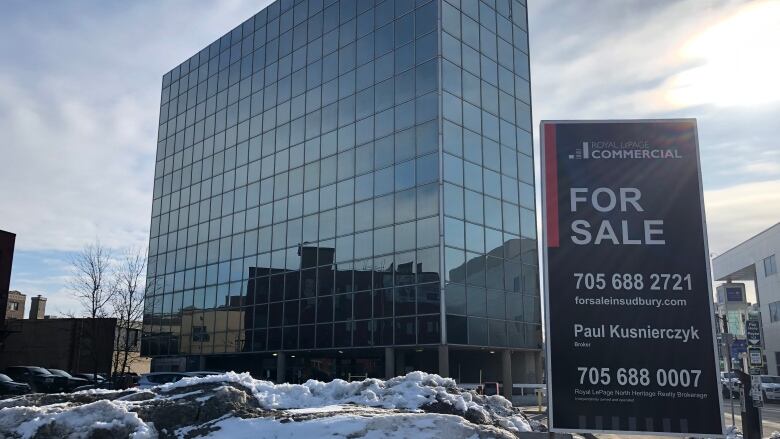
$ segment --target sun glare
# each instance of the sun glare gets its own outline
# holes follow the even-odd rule
[[[696,66],[679,73],[672,78],[667,98],[676,105],[685,106],[707,104],[726,106],[738,105],[749,106],[780,100],[780,5],[780,1],[768,1],[747,5],[731,16],[695,35],[682,46],[679,54],[683,62],[696,62]]]

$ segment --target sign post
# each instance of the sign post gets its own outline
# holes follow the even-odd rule
[[[760,371],[754,373],[753,370],[755,368],[759,368],[763,366],[763,353],[761,347],[750,346],[747,348],[748,360],[748,365],[751,370],[751,375],[756,375],[760,374]]]
[[[761,335],[760,324],[757,319],[748,319],[746,322],[746,336],[747,342],[749,346],[761,346]]]
[[[763,350],[760,345],[761,341],[759,321],[756,319],[748,319],[746,322],[747,354],[748,365],[751,382],[751,389],[750,396],[752,400],[745,411],[751,411],[751,416],[746,416],[746,418],[756,419],[752,424],[758,423],[758,435],[755,434],[749,430],[756,430],[755,425],[750,428],[743,428],[745,434],[748,439],[757,438],[761,438],[762,424],[762,416],[760,408],[763,407],[764,400],[761,385],[761,375],[763,371],[764,362],[763,357]]]
[[[547,371],[550,429],[556,432],[629,433],[660,433],[682,436],[723,434],[721,387],[718,372],[712,298],[698,151],[696,122],[692,119],[679,120],[542,122],[544,240]]]

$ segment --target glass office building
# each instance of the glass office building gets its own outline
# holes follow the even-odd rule
[[[143,332],[143,354],[153,356],[153,370],[242,369],[265,378],[293,381],[315,378],[394,375],[417,369],[438,372],[466,382],[485,380],[539,382],[541,329],[534,194],[527,23],[525,0],[278,0],[163,76]]]

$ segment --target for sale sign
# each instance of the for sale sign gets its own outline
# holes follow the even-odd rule
[[[545,298],[550,422],[552,431],[591,432],[655,432],[685,436],[722,434],[721,404],[699,163],[696,122],[692,119],[676,120],[632,121],[542,122],[544,240],[546,292]]]

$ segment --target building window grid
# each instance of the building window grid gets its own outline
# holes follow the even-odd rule
[[[763,264],[765,277],[767,277],[776,274],[777,272],[776,256],[774,254],[763,259]]]
[[[780,301],[776,301],[768,304],[769,310],[770,322],[774,323],[780,321]]]
[[[166,91],[162,92],[165,93],[165,92]],[[167,76],[167,75],[166,74],[166,76]],[[193,86],[193,88],[194,88],[194,87]]]
[[[481,318],[473,317],[468,317],[467,321],[465,317],[463,318],[464,322],[462,326],[466,326],[466,322],[468,322],[468,330],[464,331],[468,334],[464,337],[460,337],[456,335],[456,343],[459,341],[463,343],[484,344],[486,338],[492,339],[488,343],[493,343],[492,337],[488,337],[487,333],[481,335],[476,333],[472,333],[472,326],[481,327],[490,335],[495,327],[499,328],[498,330],[503,333],[504,329],[500,329],[502,327],[496,326],[489,319],[487,324],[485,324],[481,317],[485,317],[484,312],[481,315],[477,314]],[[449,123],[453,123],[460,129],[469,129],[462,126],[464,122],[462,119],[464,117],[461,111],[452,112],[452,108],[459,108],[460,104],[458,103],[460,102],[458,97],[448,93],[447,81],[446,74],[442,84],[443,91],[442,92],[445,99],[449,99],[451,105],[445,106],[443,117],[444,115],[445,124]],[[520,233],[526,234],[527,233],[531,235],[530,237],[535,238],[535,216],[533,212],[533,200],[531,203],[526,204],[526,207],[531,207],[532,209],[525,209],[530,213],[530,217],[533,218],[532,221],[526,221],[528,227],[521,227]],[[460,44],[458,38],[454,37],[446,32],[450,29],[448,29],[447,20],[443,18],[444,24],[444,31],[442,36],[443,40],[450,39],[450,43],[454,42],[458,44],[458,51],[455,55],[456,59],[455,60],[457,65],[464,55],[460,55]],[[445,185],[443,190],[445,190],[445,212],[442,214],[446,215],[445,217],[445,223],[452,221],[448,220],[450,212],[447,212],[448,209],[446,201],[447,199],[447,189],[453,181],[451,178],[448,178],[448,169],[445,163],[444,173],[443,179],[445,180]],[[442,15],[446,17],[448,13],[452,16],[456,16],[455,21],[459,24],[461,23],[460,16],[458,12],[457,8],[451,6],[443,2],[443,10]],[[450,297],[448,294],[448,307],[447,314],[457,320],[459,318],[458,314],[466,315],[471,314],[465,309],[451,309],[449,301]],[[451,187],[460,187],[460,189],[456,192],[460,193],[461,201],[457,203],[458,208],[459,207],[463,206],[467,203],[464,203],[463,198],[464,194],[468,194],[468,189],[463,188],[464,184],[456,179],[454,182],[456,186]],[[460,154],[456,154],[460,157],[453,162],[457,163],[460,159],[461,166],[465,166],[469,163],[474,163],[475,165],[482,166],[482,163],[477,163],[472,159],[466,158],[460,150],[463,148],[458,148]],[[475,80],[482,84],[481,91],[477,91],[477,96],[482,96],[482,99],[484,99],[485,86],[486,82],[484,80],[480,81],[479,77],[481,76],[479,71],[476,71]],[[458,237],[455,241],[462,244],[455,244],[463,247],[467,245],[463,245],[469,241],[467,237],[464,239],[462,234],[464,230],[462,226],[458,227],[461,231],[461,237]],[[533,300],[537,300],[538,302],[538,298],[535,299],[531,296],[527,296],[524,294],[516,296],[519,298],[523,298],[528,297],[531,302],[528,308],[535,309],[533,304]],[[538,281],[535,279],[530,282],[537,285],[529,288],[532,295],[535,291],[538,295]],[[530,183],[533,184],[533,174],[532,170],[533,168],[532,159],[529,155],[528,160],[530,163],[531,173],[526,172],[525,175],[531,175]],[[442,55],[444,59],[443,59],[442,63],[446,63],[448,59],[447,45],[443,46],[443,51]],[[536,265],[536,261],[535,248],[530,254],[526,256],[527,259],[532,260],[534,265]],[[524,332],[529,338],[530,343],[534,338],[534,336],[528,334],[533,334],[533,328],[529,327]],[[497,116],[501,113],[501,119],[505,120],[503,111],[499,112],[499,111],[488,108],[487,111],[496,115]],[[447,145],[448,140],[447,137],[448,131],[446,126],[444,130],[445,142],[445,151],[447,151],[448,143]],[[510,92],[506,88],[506,81],[502,84],[495,84],[502,88],[501,92]],[[445,225],[445,243],[449,244],[448,237],[447,226]],[[456,93],[460,96],[463,96],[463,92],[459,87]],[[524,272],[535,269],[529,266],[522,270]],[[479,343],[474,343],[474,340],[472,340],[475,336],[479,338]],[[532,322],[536,321],[536,322],[540,321],[538,319],[534,320],[532,318],[528,318],[527,321]],[[503,68],[506,64],[499,62],[499,69]],[[475,101],[471,101],[475,104],[479,106],[481,99]],[[476,288],[479,290],[484,290],[484,287],[470,287],[471,289]],[[518,175],[522,178],[524,173],[522,171],[518,171]],[[448,281],[448,286],[450,285],[454,286],[458,284],[452,284],[450,279],[447,279]],[[486,35],[491,36],[491,33],[480,32],[481,35]],[[529,228],[533,228],[533,232],[532,234],[526,231]],[[514,328],[512,323],[509,322],[508,329]],[[492,199],[485,195],[484,202]],[[530,145],[525,149],[530,155]],[[483,142],[486,141],[494,141],[490,139],[483,138]],[[469,224],[469,220],[463,223],[466,227]],[[484,132],[484,125],[479,130],[480,132]],[[483,192],[477,188],[470,188],[478,190],[478,194]],[[530,124],[526,124],[526,129],[530,129]],[[450,331],[450,328],[448,328],[448,332],[457,332],[458,328],[454,331]],[[451,336],[448,340],[451,344],[453,341]],[[445,251],[445,258],[447,258],[447,254],[451,252]],[[513,331],[514,335],[518,335],[518,331]],[[485,152],[483,148],[479,148],[483,153]],[[457,173],[462,176],[462,170]],[[520,320],[525,321],[524,315]],[[460,134],[459,139],[461,139],[464,137]],[[507,110],[508,114],[514,114],[511,112]],[[484,164],[484,160],[481,156],[480,158]],[[502,193],[501,199],[505,201]],[[450,265],[445,262],[445,267]],[[502,165],[506,161],[501,160]],[[516,318],[518,316],[509,316],[510,318],[514,317]],[[475,133],[476,136],[481,137],[480,135]],[[445,157],[445,162],[447,164],[446,155]],[[463,18],[463,20],[468,20],[468,18]],[[484,30],[484,26],[479,29]],[[538,308],[538,303],[537,303],[535,308]],[[519,145],[518,150],[522,149]],[[481,122],[484,123],[484,117]],[[487,228],[486,227],[486,231],[491,229]],[[453,90],[450,88],[451,92],[456,90]],[[504,144],[503,140],[500,144]],[[523,158],[523,155],[518,156]],[[448,321],[451,319],[448,316]],[[460,220],[454,220],[456,221],[460,222]],[[523,182],[518,184],[524,184]],[[529,216],[527,213],[525,216]],[[520,222],[518,217],[518,223]],[[470,220],[474,222],[474,219]],[[524,288],[523,292],[526,292]],[[513,297],[512,295],[507,297]],[[446,10],[452,8],[448,11]],[[515,205],[517,202],[515,200]],[[505,286],[508,288],[510,286]],[[501,87],[503,84],[503,88]],[[484,304],[481,306],[485,306]],[[526,77],[527,79],[527,72]],[[484,112],[484,106],[483,109]]]

